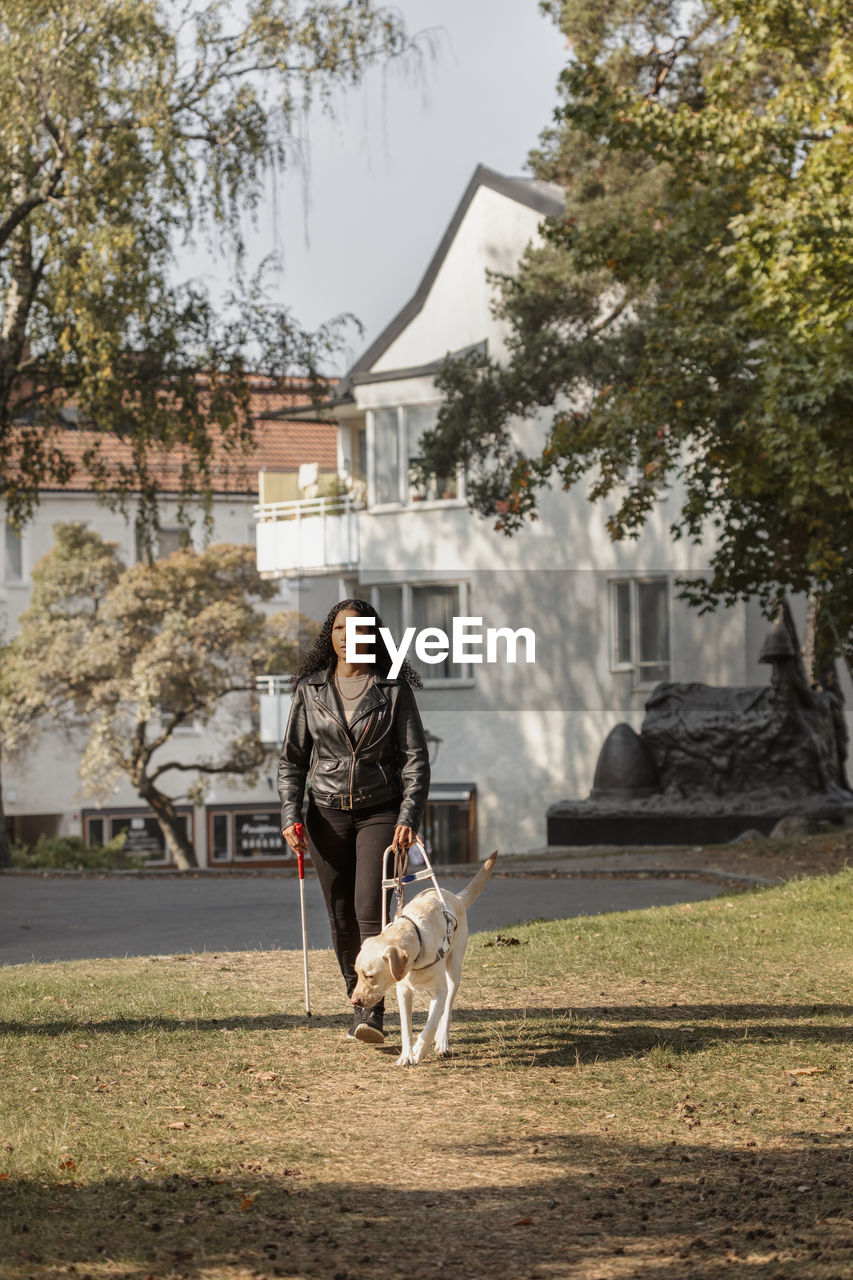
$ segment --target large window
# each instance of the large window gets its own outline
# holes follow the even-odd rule
[[[634,670],[641,685],[651,685],[670,679],[669,583],[666,577],[635,578],[611,582],[611,662],[614,670]]]
[[[371,601],[398,644],[406,627],[415,627],[417,634],[428,628],[439,628],[451,640],[453,615],[465,616],[470,612],[467,583],[415,583],[377,586],[371,589]],[[471,665],[454,663],[450,652],[438,662],[424,662],[415,655],[413,643],[407,654],[407,659],[420,674],[426,686],[453,683],[468,683],[472,680]]]
[[[277,805],[265,807],[254,805],[235,805],[208,808],[208,864],[228,862],[251,862],[262,863],[272,860],[294,860],[294,856],[281,835],[279,810]]]
[[[407,498],[409,502],[449,500],[459,497],[458,479],[456,474],[440,477],[433,474],[424,479],[418,473],[417,464],[420,457],[420,444],[423,434],[435,426],[438,412],[437,406],[417,406],[406,409],[404,413],[407,441],[408,471],[408,491]]]
[[[377,409],[372,412],[373,472],[372,504],[377,506],[453,500],[462,497],[461,471],[451,475],[422,477],[417,468],[423,434],[436,425],[438,405],[420,405],[406,407]]]
[[[373,419],[374,493],[374,502],[378,505],[400,502],[399,464],[400,453],[399,446],[399,417],[397,409],[382,409],[374,412]]]
[[[163,835],[156,819],[150,810],[111,810],[104,812],[84,811],[82,815],[84,838],[90,845],[97,846],[107,843],[124,830],[127,834],[124,850],[125,855],[137,858],[141,864],[163,864],[168,862],[168,856]],[[187,837],[193,841],[193,819],[191,807],[181,804],[177,809],[178,816],[183,819]]]

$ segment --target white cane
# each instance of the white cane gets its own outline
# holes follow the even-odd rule
[[[303,965],[305,996],[305,1009],[307,1017],[311,1017],[308,965],[307,927],[304,885],[304,852],[301,851],[297,853],[301,914],[303,950]],[[301,843],[304,839],[304,829],[302,824],[296,824],[296,832],[297,838]]]

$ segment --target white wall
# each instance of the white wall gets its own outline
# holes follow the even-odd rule
[[[494,292],[486,277],[486,270],[505,273],[513,271],[524,248],[536,234],[543,215],[487,187],[479,187],[434,281],[426,305],[374,364],[373,373],[420,366],[446,354],[480,342],[490,334],[490,354],[500,359],[505,352],[502,330],[497,328],[490,313]]]

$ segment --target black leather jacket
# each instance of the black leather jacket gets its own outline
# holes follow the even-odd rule
[[[326,671],[317,671],[299,682],[292,703],[278,769],[282,830],[301,819],[306,778],[315,803],[341,809],[357,809],[400,798],[398,823],[418,829],[426,805],[430,775],[428,751],[415,698],[408,682],[377,676],[357,708],[351,723],[347,726],[333,687],[334,664]]]

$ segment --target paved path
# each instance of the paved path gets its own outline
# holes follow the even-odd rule
[[[137,955],[301,947],[298,880],[283,876],[139,879],[5,876],[0,877],[0,964]],[[554,919],[704,899],[728,890],[724,884],[685,878],[589,878],[496,876],[469,913],[472,931],[500,930],[530,919]],[[306,879],[309,946],[326,948],[329,944],[328,923],[316,879]],[[451,890],[462,886],[469,877],[440,876]]]

